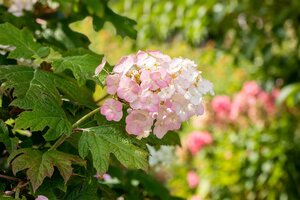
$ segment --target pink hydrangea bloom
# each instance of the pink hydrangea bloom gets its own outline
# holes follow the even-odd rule
[[[152,123],[153,125],[153,120],[147,111],[143,110],[132,110],[126,118],[126,131],[130,134],[131,134],[139,136],[148,136],[149,132],[150,134]]]
[[[151,80],[160,88],[164,88],[168,86],[171,81],[171,75],[167,73],[165,69],[163,68],[158,69],[160,70],[151,73],[150,76]]]
[[[108,94],[114,95],[117,91],[119,84],[120,79],[120,75],[118,74],[114,74],[112,75],[108,75],[106,79],[106,87],[107,87],[106,89]]]
[[[138,97],[140,89],[139,85],[133,80],[125,76],[123,76],[120,81],[119,86],[117,90],[117,93],[119,97],[127,101],[127,102],[131,102],[135,101]]]
[[[101,107],[101,111],[100,109],[101,114],[105,116],[107,120],[112,121],[120,121],[123,115],[122,108],[122,103],[116,100],[112,99],[107,99],[103,104]]]
[[[180,128],[181,124],[181,122],[179,118],[176,114],[175,112],[174,112],[169,108],[165,106],[161,106],[161,107],[157,116],[155,126],[153,132],[158,138],[162,138],[169,130],[176,130]]]
[[[187,147],[190,152],[194,155],[200,151],[203,147],[204,146],[212,143],[213,140],[211,134],[205,131],[203,132],[197,131],[193,131],[195,132],[190,133],[187,139]]]
[[[106,63],[106,59],[104,56],[101,63],[95,70],[95,75],[98,76],[103,69]]]
[[[197,187],[199,183],[199,178],[198,174],[194,171],[189,171],[187,175],[187,180],[189,187],[193,189]]]
[[[178,58],[172,58],[157,51],[138,51],[136,54],[125,56],[120,61],[114,68],[112,74],[107,76],[106,84],[107,92],[123,103],[128,107],[128,115],[126,118],[126,129],[129,134],[137,135],[139,138],[148,136],[151,132],[153,126],[153,132],[158,138],[162,138],[168,131],[180,129],[181,123],[188,120],[194,115],[202,115],[204,111],[202,103],[203,97],[208,93],[213,94],[212,83],[204,79],[200,76],[201,72],[197,70],[197,65],[192,61],[188,59]],[[111,101],[102,106],[101,112],[109,120],[116,120],[120,118],[121,110],[117,110],[114,103]]]
[[[134,57],[130,55],[131,56],[126,56],[121,58],[120,62],[116,65],[115,66],[113,70],[116,73],[121,73],[119,74],[127,73],[127,72],[134,64]]]

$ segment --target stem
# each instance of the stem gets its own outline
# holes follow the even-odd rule
[[[99,99],[95,102],[97,104],[103,100],[110,95],[107,94],[105,95]]]
[[[17,181],[17,182],[21,181],[21,179],[13,177],[8,176],[6,175],[0,174],[0,178],[7,179],[8,180]]]
[[[99,106],[98,108],[97,108],[85,115],[72,125],[72,129],[77,128],[81,123],[82,125],[82,121],[83,122],[87,119],[91,117],[93,115],[99,112],[100,108]]]
[[[99,112],[100,108],[101,107],[99,107],[95,109],[85,115],[73,124],[72,127],[73,131],[75,129],[86,120],[98,112]],[[63,134],[53,145],[53,146],[50,147],[49,151],[52,150],[54,150],[64,142],[70,135]],[[109,95],[107,94],[100,99],[97,101],[99,102],[106,98]]]

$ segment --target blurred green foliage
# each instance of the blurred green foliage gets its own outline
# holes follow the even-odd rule
[[[150,0],[146,1],[130,0],[124,0],[120,1],[111,1],[111,6],[120,13],[137,20],[138,38],[139,45],[144,47],[154,40],[163,41],[171,41],[176,35],[192,44],[196,46],[203,46],[209,41],[215,42],[216,47],[230,52],[235,58],[237,62],[245,58],[249,60],[254,64],[251,66],[256,68],[259,76],[264,80],[275,80],[279,78],[283,79],[286,84],[298,81],[300,80],[300,43],[299,39],[300,33],[300,1],[296,0],[268,0],[264,1],[256,0],[252,1],[246,0],[212,0],[208,1],[186,0]]]

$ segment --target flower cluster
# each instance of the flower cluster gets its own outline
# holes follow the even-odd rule
[[[197,65],[192,61],[188,59],[178,58],[171,59],[168,55],[165,55],[157,51],[139,51],[134,55],[130,55],[122,58],[118,64],[114,68],[112,74],[108,75],[106,81],[107,93],[113,95],[113,98],[107,99],[101,107],[101,114],[105,115],[108,120],[118,121],[122,118],[123,114],[122,108],[124,104],[130,108],[127,110],[128,114],[126,117],[126,131],[130,134],[136,135],[140,138],[147,137],[153,128],[153,132],[158,138],[162,138],[168,131],[180,129],[181,123],[187,120],[194,115],[202,115],[204,111],[202,103],[203,96],[208,93],[213,94],[213,87],[212,83],[202,78],[201,73],[197,69]],[[97,70],[97,74],[103,66],[103,63]]]
[[[257,123],[263,123],[266,115],[271,116],[275,113],[276,109],[275,102],[279,92],[278,88],[269,93],[265,91],[254,81],[249,81],[244,84],[242,90],[234,95],[233,99],[227,96],[217,96],[212,100],[211,104],[215,118],[215,122],[219,122],[220,124],[229,123],[244,122],[250,119],[250,121]],[[246,118],[243,121],[243,117]]]

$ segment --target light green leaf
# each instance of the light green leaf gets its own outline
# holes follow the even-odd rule
[[[52,65],[55,72],[58,73],[62,72],[67,69],[69,69],[73,72],[74,76],[78,81],[80,85],[81,85],[85,84],[86,80],[92,80],[99,84],[102,84],[99,79],[99,78],[95,76],[95,70],[97,66],[101,63],[102,57],[102,56],[92,53],[88,53],[90,54],[77,55],[64,57],[55,61],[54,61]],[[105,73],[101,73],[100,75],[105,76]]]
[[[44,153],[38,150],[32,149],[20,149],[15,152],[8,157],[8,162],[12,162],[12,169],[15,176],[17,172],[27,169],[26,171],[27,177],[30,181],[32,185],[34,191],[36,191],[46,177],[52,177],[54,170],[54,165],[58,169],[66,184],[72,173],[72,169],[71,164],[76,163],[81,165],[85,165],[85,163],[82,159],[77,156],[69,154],[54,150],[48,151]]]
[[[278,98],[277,99],[277,103],[279,104],[283,104],[281,103],[286,102],[288,106],[292,107],[293,106],[297,104],[300,100],[299,101],[300,91],[300,83],[293,83],[295,84],[290,84],[284,87],[281,91]],[[298,100],[297,98],[298,95]]]
[[[6,45],[10,46],[12,51],[10,52],[9,57],[10,58],[20,58],[31,59],[33,55],[40,56],[40,52],[45,52],[40,50],[41,49],[46,48],[41,45],[35,42],[34,38],[31,32],[26,29],[20,30],[14,26],[8,23],[3,23],[5,24],[0,24],[0,44],[2,45]]]
[[[7,151],[10,153],[16,149],[19,141],[17,137],[12,137],[14,138],[9,137],[9,133],[6,125],[3,121],[0,120],[0,142],[4,143],[5,146]]]
[[[40,131],[49,126],[48,132],[44,136],[46,140],[54,140],[62,134],[71,134],[71,125],[66,116],[61,106],[62,104],[62,100],[61,93],[65,95],[68,98],[81,104],[92,107],[93,105],[90,99],[91,95],[90,93],[82,88],[78,87],[77,83],[72,79],[69,80],[52,73],[45,71],[22,66],[0,66],[0,80],[6,80],[3,85],[6,88],[14,88],[14,97],[18,97],[10,104],[26,110],[26,111],[22,112],[16,120],[15,129],[25,129],[30,128],[31,131]]]
[[[117,127],[109,126],[100,126],[98,127],[94,127],[84,130],[80,139],[79,144],[79,153],[81,157],[85,158],[90,150],[93,160],[93,164],[95,168],[99,173],[103,173],[107,171],[109,164],[109,158],[111,153],[125,166],[129,168],[143,169],[146,170],[148,166],[147,158],[148,154],[145,150],[135,145],[136,139],[126,135]]]

